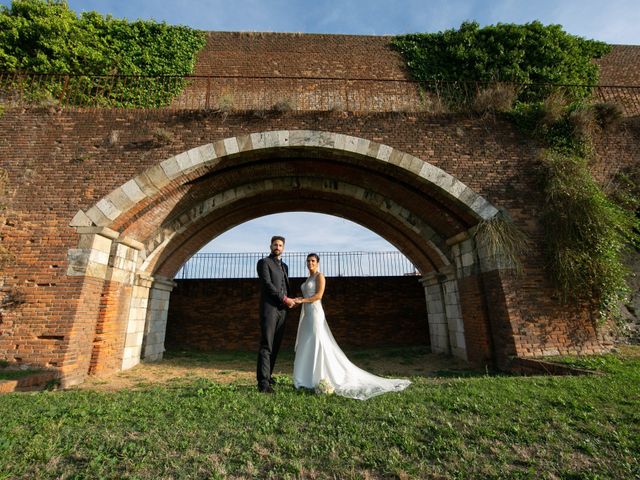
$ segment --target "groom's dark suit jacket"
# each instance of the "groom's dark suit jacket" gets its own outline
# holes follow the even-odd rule
[[[260,312],[261,318],[264,314],[268,316],[270,311],[288,309],[283,300],[285,296],[291,297],[288,274],[288,266],[283,262],[279,265],[273,256],[269,256],[258,261],[257,266],[257,273],[261,280],[261,289]]]

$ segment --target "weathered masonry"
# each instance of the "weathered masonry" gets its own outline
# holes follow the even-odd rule
[[[425,295],[424,319],[432,349],[482,364],[506,365],[510,358],[573,352],[594,352],[609,348],[612,341],[584,310],[560,304],[544,273],[538,218],[540,199],[536,181],[537,146],[506,121],[459,114],[436,114],[412,109],[419,95],[385,37],[212,33],[197,66],[202,81],[194,82],[172,108],[149,111],[66,108],[30,108],[8,105],[0,119],[0,166],[3,170],[1,239],[9,258],[2,272],[4,299],[0,322],[0,359],[57,369],[64,386],[84,381],[85,376],[129,368],[144,360],[162,359],[172,279],[185,261],[210,240],[238,224],[265,214],[293,211],[314,211],[345,217],[371,229],[394,244],[418,266]],[[504,209],[533,240],[522,277],[513,277],[509,265],[477,248],[473,235],[475,225]],[[626,116],[623,127],[595,138],[594,174],[603,181],[623,167],[640,161],[640,117]],[[602,83],[640,85],[640,47],[617,47],[602,62]],[[191,101],[204,108],[184,110]]]

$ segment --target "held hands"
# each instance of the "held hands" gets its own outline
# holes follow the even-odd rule
[[[286,306],[291,309],[303,303],[303,297],[297,297],[293,299],[291,298],[287,298],[285,302]]]

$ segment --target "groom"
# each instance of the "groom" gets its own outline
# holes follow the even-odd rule
[[[284,250],[285,238],[281,236],[273,236],[271,240],[270,255],[258,261],[257,270],[261,285],[260,312],[260,321],[261,335],[260,346],[257,364],[257,373],[258,391],[266,393],[274,393],[273,386],[274,382],[271,376],[283,336],[286,314],[288,309],[296,305],[294,299],[290,298],[290,290],[288,274],[288,266],[281,261],[281,256]]]

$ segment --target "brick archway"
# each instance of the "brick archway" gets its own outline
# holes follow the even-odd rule
[[[488,362],[492,356],[489,319],[482,308],[466,313],[461,297],[464,293],[483,303],[484,294],[478,272],[497,270],[497,263],[476,249],[469,231],[481,220],[493,217],[498,211],[492,204],[451,175],[418,158],[388,146],[357,137],[322,131],[275,131],[228,138],[200,146],[167,159],[137,175],[84,211],[78,211],[70,223],[81,237],[77,248],[69,250],[68,275],[104,282],[103,292],[95,308],[108,313],[99,318],[93,343],[87,340],[77,348],[91,351],[91,357],[85,355],[86,369],[96,373],[129,368],[143,359],[156,360],[162,357],[168,301],[175,273],[185,261],[211,239],[238,224],[261,215],[291,210],[308,210],[343,216],[371,229],[394,244],[420,267],[426,298],[431,345],[435,352],[451,353],[474,362]]]

